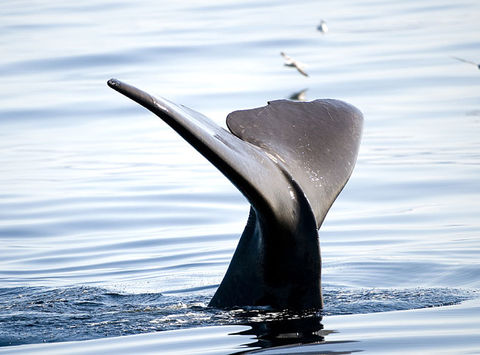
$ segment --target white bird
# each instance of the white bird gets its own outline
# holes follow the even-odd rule
[[[317,30],[325,34],[326,33],[328,32],[328,28],[326,22],[323,20],[322,19],[320,23],[317,27]]]
[[[462,62],[474,65],[479,69],[480,69],[480,64],[476,63],[475,62],[464,59],[458,57],[452,56],[452,58]]]
[[[290,95],[289,99],[291,100],[300,101],[306,101],[306,91],[309,89],[307,88],[304,89],[298,92],[296,92]]]
[[[287,55],[283,52],[280,52],[280,54],[284,57],[285,61],[284,65],[287,66],[296,68],[301,74],[308,77],[308,75],[305,71],[304,69],[305,65],[295,60]]]

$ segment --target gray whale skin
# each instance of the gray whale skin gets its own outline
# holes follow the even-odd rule
[[[267,306],[274,309],[289,309],[296,310],[319,309],[323,307],[321,284],[321,261],[318,237],[318,231],[330,207],[350,177],[355,163],[361,138],[363,119],[361,112],[353,106],[338,100],[326,99],[307,102],[297,102],[286,100],[271,101],[265,107],[236,111],[229,114],[226,122],[230,133],[200,113],[162,98],[156,98],[132,86],[112,78],[107,85],[140,104],[161,118],[224,174],[250,202],[251,206],[247,224],[242,234],[227,271],[209,306],[223,308]]]

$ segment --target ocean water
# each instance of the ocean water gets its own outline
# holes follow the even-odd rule
[[[435,320],[463,301],[477,299],[480,286],[480,69],[453,56],[480,63],[480,2],[472,0],[448,1],[419,0],[396,3],[384,0],[323,2],[315,1],[187,1],[166,3],[89,0],[81,2],[3,1],[0,13],[0,260],[0,347],[9,352],[12,345],[73,341],[155,332],[196,336],[195,327],[210,328],[211,342],[226,341],[229,326],[256,330],[263,324],[286,324],[290,332],[335,324],[337,333],[348,332],[348,320],[369,317],[379,327],[392,326],[407,309],[413,320]],[[337,98],[355,105],[364,113],[365,121],[362,144],[354,173],[330,211],[320,231],[325,310],[307,314],[254,310],[218,311],[206,306],[224,275],[248,215],[249,203],[214,167],[154,115],[105,86],[111,76],[198,111],[225,127],[225,116],[233,110],[251,108],[304,91],[306,99]],[[478,306],[461,306],[451,330],[462,330],[480,315]],[[281,51],[305,63],[309,78],[282,64]],[[430,351],[440,336],[432,321],[420,330]],[[319,336],[296,338],[291,342],[320,343],[336,338],[325,331]],[[255,343],[254,349],[288,344],[268,341]],[[322,34],[316,28],[322,18],[326,20],[330,31]],[[352,332],[352,342],[365,337]],[[472,336],[460,340],[473,345]],[[392,352],[385,342],[383,351]]]

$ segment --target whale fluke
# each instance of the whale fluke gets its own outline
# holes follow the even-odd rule
[[[304,309],[319,308],[323,306],[321,290],[321,262],[318,238],[318,231],[330,207],[350,177],[356,160],[361,137],[363,118],[359,110],[344,102],[330,99],[307,102],[295,102],[287,100],[270,101],[266,107],[235,111],[226,116],[229,132],[200,113],[162,98],[156,98],[134,87],[112,78],[108,85],[153,112],[168,124],[224,174],[250,202],[251,208],[248,220],[225,276],[209,304],[214,307],[225,308],[248,306],[269,306],[275,309]]]

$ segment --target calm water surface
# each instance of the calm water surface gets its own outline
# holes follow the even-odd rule
[[[278,319],[302,319],[449,305],[476,297],[480,284],[480,89],[480,72],[475,66],[455,60],[451,55],[480,62],[480,3],[476,1],[361,1],[317,2],[258,1],[240,2],[185,1],[166,4],[102,0],[77,2],[4,1],[0,13],[0,233],[0,345],[78,340],[209,325],[249,324]],[[205,307],[226,270],[248,215],[248,203],[230,182],[159,119],[105,86],[111,76],[202,112],[224,126],[225,116],[232,110],[262,106],[271,99],[287,98],[304,89],[307,99],[336,98],[350,102],[362,110],[366,119],[360,155],[351,179],[329,213],[320,232],[326,310],[321,314],[291,315],[249,310],[222,312]],[[281,50],[307,64],[308,79],[282,64]],[[323,17],[331,30],[324,35],[315,29]]]

